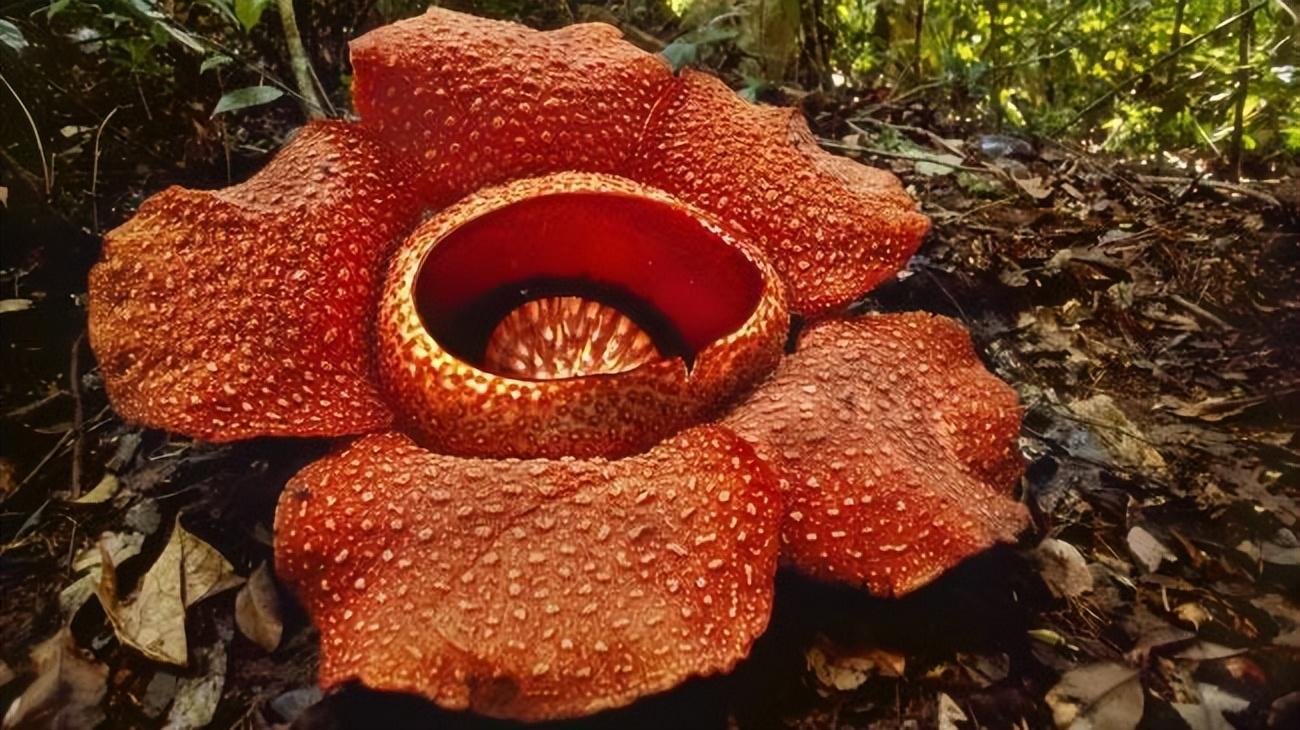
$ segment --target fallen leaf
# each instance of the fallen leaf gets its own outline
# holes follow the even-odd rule
[[[1167,464],[1160,453],[1153,448],[1137,426],[1118,407],[1109,395],[1099,394],[1086,399],[1070,402],[1069,407],[1081,420],[1089,425],[1110,454],[1122,465],[1142,469],[1163,470]]]
[[[140,581],[140,587],[130,599],[122,602],[117,595],[116,574],[110,557],[105,550],[101,581],[97,592],[119,639],[153,660],[183,666],[187,663],[188,646],[185,631],[185,612],[188,607],[211,595],[237,586],[244,580],[233,573],[233,567],[217,550],[183,528],[178,517],[166,547]]]
[[[940,692],[938,698],[938,704],[937,717],[939,730],[958,730],[957,724],[968,721],[968,717],[961,708],[948,694]]]
[[[846,651],[833,647],[827,642],[820,642],[808,649],[806,656],[807,665],[814,673],[823,686],[837,690],[846,691],[855,689],[874,676],[902,676],[906,663],[905,657],[879,648],[871,648],[860,651]]]
[[[0,314],[5,314],[27,310],[33,308],[33,301],[29,299],[18,298],[0,300]]]
[[[105,502],[112,498],[117,492],[120,486],[117,476],[106,472],[96,487],[72,501],[77,504],[97,504]]]
[[[1083,556],[1076,547],[1066,542],[1052,538],[1046,538],[1033,550],[1033,556],[1039,567],[1040,575],[1054,595],[1063,598],[1072,598],[1091,591],[1094,586],[1093,576]]]
[[[1046,694],[1045,702],[1051,708],[1055,727],[1073,730],[1133,730],[1141,719],[1144,706],[1144,694],[1137,670],[1114,663],[1098,663],[1074,669],[1064,674],[1059,682]]]
[[[81,573],[79,577],[59,593],[59,605],[65,617],[71,617],[94,593],[101,580],[101,549],[107,551],[113,564],[118,565],[139,553],[144,541],[144,536],[135,532],[104,532],[97,543],[81,553],[73,560],[72,569]]]
[[[197,676],[180,678],[176,688],[175,699],[163,730],[192,730],[205,727],[210,724],[215,714],[225,682],[227,671],[227,652],[225,642],[220,640],[212,646],[196,651],[196,657],[201,663],[201,671]]]
[[[99,705],[107,690],[108,668],[77,648],[67,627],[33,649],[31,655],[38,677],[9,707],[0,726],[7,730],[58,728],[62,730],[77,730],[94,728],[105,720],[105,715]]]
[[[278,646],[282,636],[283,626],[280,614],[279,598],[275,584],[267,564],[263,562],[251,575],[236,597],[235,606],[235,615],[236,623],[241,633],[268,652],[273,652]]]
[[[1234,730],[1234,726],[1224,717],[1224,713],[1237,713],[1246,709],[1251,704],[1248,700],[1235,696],[1212,684],[1199,683],[1196,686],[1199,703],[1172,703],[1173,707],[1192,730]]]
[[[1127,534],[1127,542],[1131,555],[1149,572],[1155,573],[1162,563],[1167,560],[1172,562],[1176,560],[1176,556],[1156,538],[1151,533],[1139,526],[1133,526]]]

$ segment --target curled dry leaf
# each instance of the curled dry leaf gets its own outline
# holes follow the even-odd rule
[[[95,592],[101,580],[102,552],[107,552],[113,565],[118,565],[139,553],[143,544],[144,536],[131,530],[122,532],[104,532],[101,536],[99,542],[78,555],[73,562],[72,569],[82,574],[59,593],[59,604],[64,616],[71,617]]]
[[[877,647],[854,651],[849,651],[833,646],[828,641],[820,641],[806,652],[807,665],[814,673],[821,685],[834,690],[847,691],[857,689],[873,676],[899,677],[904,673],[906,666],[906,657]]]
[[[1138,426],[1132,422],[1108,395],[1096,395],[1087,399],[1071,402],[1069,407],[1080,419],[1089,425],[1110,454],[1122,466],[1143,470],[1160,471],[1165,469],[1166,463],[1160,453],[1153,448]]]
[[[283,631],[278,593],[267,563],[262,563],[251,575],[236,597],[235,608],[235,617],[238,628],[243,635],[269,652],[273,652],[279,645]]]
[[[209,596],[239,585],[244,580],[233,573],[233,567],[217,550],[183,528],[178,518],[166,547],[141,580],[139,588],[130,599],[123,601],[118,597],[116,574],[110,555],[103,550],[102,576],[97,592],[120,641],[154,660],[182,666],[187,663],[188,646],[185,630],[185,612],[188,607]]]
[[[937,722],[939,730],[958,730],[958,723],[967,722],[969,718],[957,703],[948,694],[940,692],[938,698]]]
[[[214,645],[196,651],[202,669],[198,675],[181,679],[176,686],[175,699],[163,730],[192,730],[208,726],[212,721],[224,687],[227,671],[227,651],[225,641],[220,638]],[[226,623],[227,639],[230,625]]]
[[[1234,714],[1244,711],[1250,705],[1249,701],[1228,692],[1216,685],[1204,683],[1196,684],[1197,703],[1172,703],[1174,708],[1191,730],[1234,730],[1234,725],[1225,718],[1224,713]]]
[[[1057,684],[1047,693],[1045,701],[1052,711],[1054,724],[1060,729],[1079,730],[1131,730],[1136,727],[1143,714],[1144,694],[1137,670],[1116,663],[1100,663],[1077,668],[1065,673]]]
[[[98,484],[90,491],[73,500],[77,504],[99,504],[108,501],[116,494],[120,486],[120,482],[117,476],[111,473],[105,473]]]
[[[38,677],[9,707],[0,726],[5,730],[57,728],[61,730],[82,730],[96,727],[106,718],[99,706],[107,687],[108,668],[77,648],[68,629],[64,629],[32,650],[31,655]]]
[[[1173,561],[1177,558],[1169,549],[1149,532],[1142,527],[1133,526],[1128,533],[1126,540],[1131,554],[1147,572],[1156,572],[1164,561]]]
[[[1094,579],[1085,559],[1078,549],[1070,543],[1052,538],[1045,538],[1033,552],[1033,556],[1039,567],[1041,577],[1054,595],[1061,598],[1073,598],[1091,591],[1094,586]]]

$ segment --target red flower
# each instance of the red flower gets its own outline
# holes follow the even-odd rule
[[[915,589],[973,552],[1012,538],[1025,523],[1025,510],[1008,496],[1022,469],[1015,443],[1020,415],[1013,391],[983,369],[964,330],[947,319],[918,313],[840,319],[841,308],[902,266],[928,227],[894,176],[822,153],[795,111],[745,104],[712,76],[671,70],[603,25],[577,25],[548,34],[432,8],[426,15],[379,29],[354,42],[355,98],[362,122],[311,124],[250,181],[221,191],[165,190],[109,236],[91,282],[90,333],[114,404],[130,420],[221,442],[260,436],[361,436],[292,478],[276,515],[276,565],[320,627],[324,686],[355,678],[372,687],[421,693],[446,707],[527,720],[583,715],[734,666],[767,625],[777,559],[808,573],[894,596]],[[813,321],[784,358],[791,312]]]

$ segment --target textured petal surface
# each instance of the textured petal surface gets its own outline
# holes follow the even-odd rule
[[[1016,444],[1021,416],[1014,391],[983,368],[964,329],[950,319],[919,313],[822,322],[803,335],[798,350],[783,361],[777,372],[724,422],[750,441],[781,477],[787,492],[787,516],[782,529],[783,559],[815,577],[861,585],[880,595],[899,595],[920,587],[961,560],[998,542],[1010,542],[1027,523],[1027,511],[1009,496],[1023,468]]]
[[[295,589],[321,632],[321,684],[327,688],[354,678],[373,688],[421,693],[444,707],[525,720],[581,716],[667,689],[690,677],[726,671],[742,658],[768,622],[778,548],[780,497],[765,468],[742,439],[716,426],[687,430],[645,454],[617,461],[479,460],[432,454],[397,433],[373,435],[303,470],[285,487],[275,519],[277,573]]]
[[[852,301],[903,266],[928,230],[928,222],[892,174],[826,153],[817,146],[801,114],[795,109],[748,104],[714,76],[687,70],[679,79],[680,87],[656,114],[639,151],[623,174],[669,192],[728,221],[734,221],[755,237],[785,280],[792,311],[815,317]]]
[[[476,189],[515,178],[565,170],[615,172],[626,158],[641,134],[655,104],[674,82],[671,70],[662,59],[624,42],[618,29],[605,24],[581,24],[543,33],[514,23],[490,20],[432,7],[423,15],[376,29],[351,43],[355,103],[363,124],[421,163],[420,179],[431,203],[443,206]]]
[[[261,172],[243,184],[215,192],[173,187],[148,199],[133,218],[106,236],[103,258],[92,271],[89,294],[89,334],[115,408],[128,420],[221,442],[261,435],[334,435],[363,432],[384,426],[392,419],[375,388],[371,344],[374,307],[388,254],[419,215],[418,204],[405,188],[406,169],[361,129],[336,122],[306,126]]]
[[[697,211],[656,190],[610,175],[562,173],[485,190],[443,211],[422,225],[400,248],[385,288],[378,323],[380,380],[398,412],[399,422],[434,451],[476,456],[618,456],[645,450],[668,435],[712,416],[770,372],[781,356],[789,324],[779,279],[757,252]],[[516,282],[574,281],[625,290],[664,315],[696,350],[690,372],[681,358],[664,358],[623,373],[552,380],[522,380],[482,369],[452,351],[431,332],[442,315],[454,322],[456,311],[471,311],[470,324],[493,326],[471,306],[484,294]]]

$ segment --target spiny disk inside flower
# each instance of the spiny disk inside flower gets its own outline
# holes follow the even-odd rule
[[[489,335],[484,358],[485,369],[523,379],[548,380],[599,374],[616,374],[637,368],[662,357],[652,337],[626,314],[613,306],[578,296],[559,296],[530,300],[515,308],[499,322]]]

